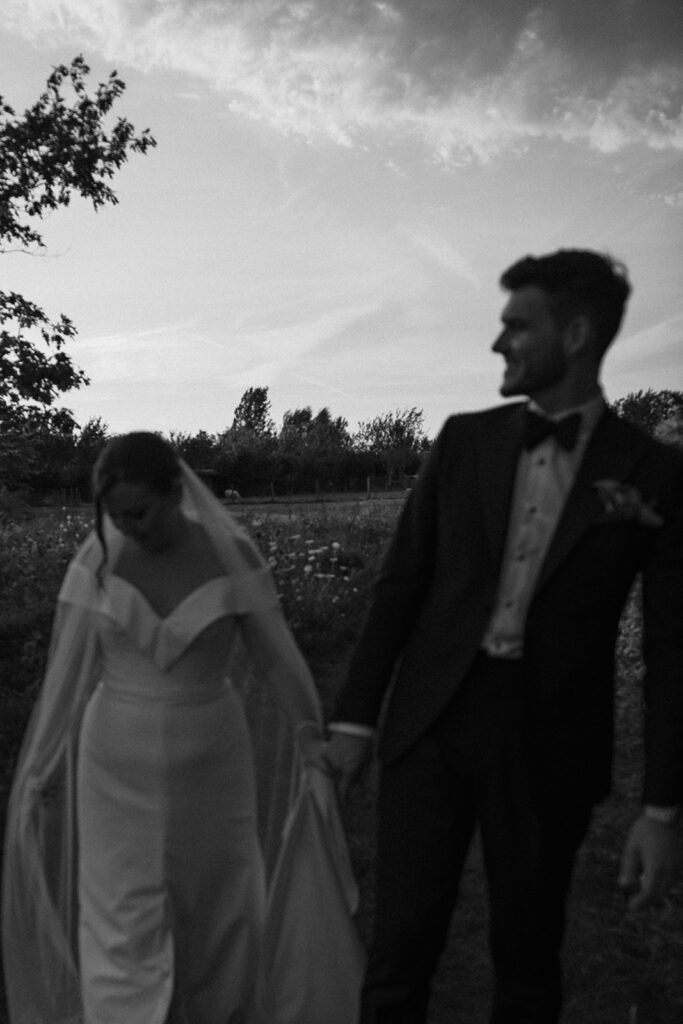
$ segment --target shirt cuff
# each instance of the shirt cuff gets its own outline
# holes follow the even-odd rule
[[[359,723],[339,722],[331,722],[328,726],[329,731],[347,735],[370,739],[374,738],[376,731],[373,727]]]

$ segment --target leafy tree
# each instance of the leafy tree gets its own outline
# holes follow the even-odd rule
[[[270,416],[271,403],[268,394],[268,387],[250,387],[244,393],[234,412],[232,431],[247,431],[259,437],[275,435],[275,428],[274,423]]]
[[[275,455],[276,439],[275,425],[270,415],[270,401],[267,387],[250,387],[244,393],[234,412],[233,425],[218,437],[219,454],[216,466],[229,483],[242,493],[256,493],[273,488],[276,471]]]
[[[316,446],[320,449],[334,455],[348,450],[351,441],[348,429],[348,421],[342,417],[337,417],[333,419],[328,407],[320,408],[313,420],[313,430]]]
[[[300,453],[304,450],[314,450],[320,453],[333,453],[347,449],[350,444],[347,421],[341,417],[333,419],[328,408],[324,406],[314,417],[310,406],[285,412],[279,438],[281,448],[286,451],[290,450]]]
[[[218,451],[218,440],[215,436],[201,429],[197,434],[171,432],[170,437],[171,442],[179,453],[194,470],[206,469],[214,470]]]
[[[664,420],[683,412],[683,392],[671,390],[655,390],[650,388],[645,391],[641,390],[634,393],[630,393],[612,403],[613,410],[618,414],[646,430],[650,434],[654,433],[657,426]]]
[[[289,411],[284,414],[282,426],[278,440],[278,454],[280,458],[279,474],[291,490],[318,491],[321,485],[329,489],[341,486],[345,476],[351,445],[347,421],[341,417],[334,419],[326,406],[314,416],[309,406]]]
[[[423,424],[423,411],[414,407],[386,413],[368,421],[361,422],[354,438],[355,445],[361,451],[368,452],[377,458],[383,466],[388,486],[418,464],[420,453],[427,448],[428,443]]]
[[[119,201],[109,182],[131,152],[143,153],[157,144],[147,130],[136,136],[133,124],[120,117],[108,133],[104,120],[126,87],[115,71],[89,95],[84,84],[90,70],[81,55],[69,64],[56,66],[47,81],[46,91],[20,117],[0,96],[0,253],[15,251],[34,252],[46,246],[35,222],[50,212],[68,204],[75,193],[91,201],[95,209]],[[11,444],[30,452],[30,445],[15,436],[47,430],[75,430],[76,424],[68,411],[55,412],[54,403],[59,396],[88,382],[84,373],[76,367],[64,349],[66,342],[77,334],[73,323],[63,314],[52,320],[40,306],[13,292],[0,292],[0,429]]]
[[[111,435],[107,424],[98,416],[89,419],[78,432],[75,443],[74,460],[74,475],[73,486],[81,491],[83,497],[90,496],[92,469],[97,457]]]
[[[283,452],[299,453],[307,444],[311,432],[313,416],[311,406],[286,411],[283,417],[283,421],[279,436],[279,445]]]

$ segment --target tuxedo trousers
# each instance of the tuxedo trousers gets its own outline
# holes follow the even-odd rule
[[[362,997],[361,1024],[423,1024],[427,1019],[431,982],[446,942],[465,860],[477,825],[480,829],[489,896],[489,937],[495,980],[490,1024],[556,1024],[561,1006],[560,950],[564,928],[566,902],[575,856],[588,828],[592,806],[586,796],[572,792],[571,779],[563,778],[544,757],[543,724],[536,711],[524,663],[491,658],[481,652],[441,717],[406,754],[382,767],[379,795],[375,932]]]

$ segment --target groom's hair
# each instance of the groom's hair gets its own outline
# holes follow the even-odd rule
[[[500,278],[500,285],[510,292],[532,284],[550,295],[554,318],[562,327],[578,315],[585,315],[592,325],[597,356],[601,358],[619,330],[631,288],[626,267],[608,255],[587,250],[565,249],[540,257],[526,256],[509,267]]]

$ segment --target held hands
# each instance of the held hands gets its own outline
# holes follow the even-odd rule
[[[340,799],[345,800],[352,785],[360,775],[371,756],[373,743],[372,737],[358,736],[340,732],[333,732],[323,751],[323,758],[336,781]]]
[[[622,856],[618,885],[628,900],[627,906],[630,911],[638,911],[655,901],[664,897],[673,883],[681,858],[682,837],[679,829],[650,819],[642,814],[634,823],[628,836]]]

